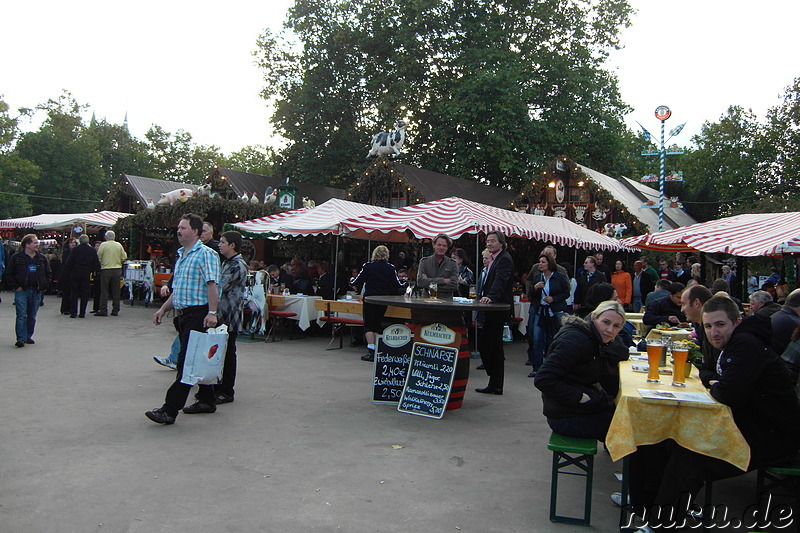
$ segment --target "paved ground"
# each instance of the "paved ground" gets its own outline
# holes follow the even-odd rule
[[[50,296],[39,314],[35,345],[13,348],[14,309],[7,291],[0,306],[0,321],[6,333],[0,344],[0,390],[5,401],[0,416],[0,533],[73,532],[418,532],[617,532],[618,511],[607,496],[619,486],[613,474],[618,467],[601,451],[596,460],[592,528],[549,523],[550,455],[545,446],[550,432],[542,415],[540,398],[527,375],[523,342],[509,348],[504,397],[488,397],[472,392],[487,381],[473,359],[470,386],[462,409],[447,412],[441,421],[399,413],[390,406],[371,404],[371,366],[359,360],[362,348],[326,351],[327,337],[317,337],[274,343],[241,343],[236,403],[220,406],[214,415],[180,415],[175,426],[159,426],[146,419],[143,412],[160,405],[174,374],[152,362],[152,355],[166,354],[174,333],[170,325],[152,326],[152,309],[123,307],[120,317],[72,319],[58,315],[58,299]],[[718,487],[719,501],[743,503],[754,493],[754,476],[746,476]]]

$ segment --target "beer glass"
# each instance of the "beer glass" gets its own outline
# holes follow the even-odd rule
[[[689,348],[681,345],[673,345],[672,350],[672,355],[674,364],[673,373],[673,380],[672,385],[678,387],[685,387],[685,366],[687,362]]]
[[[647,351],[649,368],[647,380],[648,383],[660,383],[658,370],[663,348],[661,340],[657,339],[647,340]]]
[[[477,294],[476,285],[470,285],[469,288],[469,298],[474,300],[477,298]]]
[[[430,282],[428,289],[429,293],[432,298],[437,298],[438,290],[437,283],[435,282]]]

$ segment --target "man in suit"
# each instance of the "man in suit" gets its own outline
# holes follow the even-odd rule
[[[654,290],[654,284],[651,277],[644,271],[644,265],[642,261],[635,261],[634,266],[633,281],[632,286],[633,290],[632,297],[632,306],[633,312],[639,312],[639,311],[646,301],[647,296]]]
[[[514,267],[512,258],[506,250],[506,243],[504,235],[498,231],[492,231],[487,234],[486,245],[490,258],[485,279],[480,291],[480,303],[486,304],[499,303],[513,304],[512,288]],[[478,340],[478,347],[484,367],[490,378],[487,387],[475,389],[478,393],[502,395],[504,379],[504,352],[502,336],[504,326],[510,317],[510,310],[484,312],[483,330]]]
[[[588,293],[589,288],[593,285],[604,283],[608,281],[605,275],[600,271],[596,269],[596,257],[591,256],[587,256],[583,264],[584,270],[577,278],[577,287],[573,304],[573,308],[576,310],[583,304]]]

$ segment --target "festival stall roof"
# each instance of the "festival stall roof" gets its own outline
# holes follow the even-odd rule
[[[225,180],[229,185],[237,198],[245,194],[251,195],[256,192],[258,198],[263,201],[265,191],[270,187],[276,189],[280,186],[285,184],[285,180],[226,168],[217,167],[211,174],[207,182],[217,179]],[[307,197],[317,204],[321,204],[333,198],[342,199],[346,197],[346,191],[313,183],[294,181],[288,183],[297,189],[297,198]]]
[[[122,175],[123,182],[129,186],[131,192],[138,200],[137,207],[142,208],[146,207],[148,200],[157,203],[162,193],[167,193],[174,190],[185,188],[197,192],[198,185],[158,179],[129,175]]]
[[[743,214],[666,231],[633,237],[622,240],[626,245],[647,249],[669,251],[697,251],[709,253],[722,253],[739,256],[752,257],[793,253],[800,253],[800,212],[778,213]]]
[[[110,228],[117,220],[132,215],[128,213],[123,213],[112,211],[99,211],[101,212],[70,214],[43,214],[34,216],[12,219],[0,220],[0,229],[23,228],[30,228],[36,230],[48,230],[67,231],[77,225],[86,225],[87,232],[96,232],[103,228]]]
[[[441,232],[455,239],[465,234],[485,233],[496,230],[502,231],[507,236],[538,240],[571,247],[607,250],[619,250],[623,248],[619,241],[584,228],[566,219],[525,214],[454,197],[384,211],[342,221],[342,226],[350,232],[348,236],[378,240],[394,240],[409,233],[418,238],[432,238]]]
[[[647,202],[651,201],[658,206],[659,192],[643,184],[625,177],[614,178],[585,166],[577,164],[581,170],[600,187],[606,190],[634,216],[645,225],[644,229],[651,232],[658,230],[658,209],[641,207]],[[664,225],[668,230],[697,223],[697,221],[680,208],[674,207],[664,208]]]
[[[385,211],[384,208],[334,198],[313,208],[305,208],[233,224],[233,228],[253,234],[259,234],[266,236],[277,234],[288,236],[302,236],[326,234],[341,235],[341,221],[348,218]]]
[[[408,184],[418,189],[426,201],[438,200],[450,197],[457,197],[501,208],[508,208],[514,201],[515,193],[509,190],[480,183],[473,180],[459,178],[396,162],[394,169],[404,177]]]

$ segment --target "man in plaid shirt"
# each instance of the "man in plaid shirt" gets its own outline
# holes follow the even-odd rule
[[[179,412],[184,406],[192,387],[181,382],[183,369],[190,331],[205,331],[208,327],[216,327],[219,297],[220,262],[218,254],[198,240],[203,228],[203,221],[198,215],[186,214],[180,220],[177,231],[177,238],[182,247],[178,252],[173,281],[173,292],[154,316],[154,324],[161,324],[164,314],[173,309],[176,309],[175,326],[179,333],[181,347],[178,357],[176,380],[167,391],[165,402],[162,407],[146,412],[146,416],[152,421],[162,424],[173,424]],[[198,392],[198,402],[186,408],[185,413],[215,412],[216,408],[213,388],[209,387]]]

